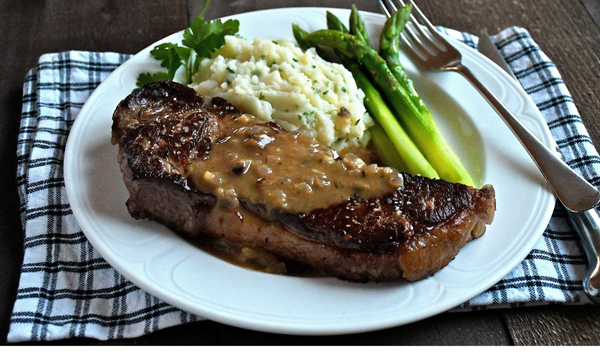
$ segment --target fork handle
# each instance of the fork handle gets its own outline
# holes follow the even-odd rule
[[[583,212],[597,205],[600,200],[600,192],[571,168],[546,146],[529,130],[521,122],[487,87],[480,82],[468,68],[463,65],[459,65],[452,69],[461,74],[474,85],[504,120],[528,152],[554,191],[560,202],[569,210],[577,212]]]
[[[588,261],[588,269],[583,281],[584,290],[589,297],[596,303],[600,304],[600,217],[594,208],[584,212],[574,213],[567,210],[568,219],[578,236]]]

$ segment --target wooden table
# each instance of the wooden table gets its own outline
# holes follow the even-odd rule
[[[5,342],[18,283],[23,247],[15,176],[17,136],[20,116],[22,83],[27,70],[36,65],[38,57],[43,53],[71,50],[108,51],[135,53],[156,40],[186,27],[202,8],[203,0],[102,0],[90,1],[68,0],[30,1],[0,0],[0,21],[2,72],[0,79],[1,106],[0,119],[0,186],[3,196],[0,206],[0,341]],[[570,306],[548,305],[527,308],[459,313],[445,313],[416,323],[371,333],[329,337],[304,337],[259,333],[207,321],[166,329],[140,338],[112,341],[111,344],[331,344],[494,345],[549,345],[600,344],[600,306]],[[419,5],[429,18],[436,24],[476,34],[485,29],[492,34],[506,27],[515,25],[526,28],[557,66],[571,92],[595,144],[600,144],[600,49],[597,45],[600,38],[600,0],[458,0],[420,0]],[[240,0],[236,1],[214,0],[205,15],[208,19],[261,9],[299,6],[350,7],[353,1],[331,0]],[[355,0],[359,10],[380,12],[377,0]],[[97,344],[95,339],[72,339],[57,342],[61,344]]]

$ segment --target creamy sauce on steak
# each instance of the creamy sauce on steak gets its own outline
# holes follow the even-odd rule
[[[292,214],[309,213],[313,210],[347,202],[351,198],[371,199],[385,196],[397,190],[403,183],[403,177],[397,170],[372,164],[368,165],[356,155],[349,153],[341,157],[334,151],[323,146],[309,137],[296,132],[287,132],[272,124],[262,124],[253,116],[243,115],[237,118],[229,117],[226,121],[227,134],[223,139],[212,145],[210,152],[205,158],[195,162],[190,166],[187,175],[198,190],[216,194],[222,206],[233,208],[237,208],[241,200],[264,205],[269,213],[273,208]]]

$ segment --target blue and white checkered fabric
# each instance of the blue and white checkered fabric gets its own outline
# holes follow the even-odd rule
[[[12,315],[8,341],[53,340],[71,337],[110,339],[140,336],[160,329],[201,319],[177,309],[144,292],[127,280],[102,259],[87,240],[75,220],[65,193],[62,162],[67,139],[72,123],[88,97],[104,78],[130,56],[121,54],[80,52],[72,51],[41,56],[38,67],[29,72],[24,85],[22,118],[18,146],[18,163],[17,172],[24,237],[24,259],[18,292]],[[501,306],[517,306],[546,303],[589,303],[580,284],[586,270],[586,261],[577,244],[563,211],[557,207],[546,230],[526,259],[512,272],[492,288],[463,305],[459,309],[476,309]],[[542,112],[567,162],[595,185],[599,183],[598,172],[600,160],[574,105],[570,95],[555,67],[524,29],[510,27],[493,38],[528,93]],[[449,34],[476,48],[477,38],[470,35],[447,30]]]

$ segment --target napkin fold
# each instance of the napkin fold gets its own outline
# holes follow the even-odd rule
[[[178,309],[143,291],[122,276],[95,251],[75,221],[65,192],[62,161],[69,131],[81,108],[94,89],[115,69],[131,56],[122,54],[70,51],[43,55],[37,66],[27,74],[24,85],[22,114],[17,153],[18,157],[17,175],[24,237],[24,257],[17,297],[14,305],[7,342],[55,340],[72,337],[87,337],[105,340],[140,336],[165,328],[202,319]],[[493,287],[457,308],[463,310],[556,303],[585,304],[591,303],[584,293],[581,282],[586,270],[586,261],[569,226],[564,210],[557,206],[548,227],[531,252],[519,266]],[[567,89],[554,65],[539,48],[525,29],[514,27],[504,30],[492,38],[525,89],[541,111],[568,164],[597,186],[600,160]],[[447,29],[440,30],[476,49],[476,36]]]

